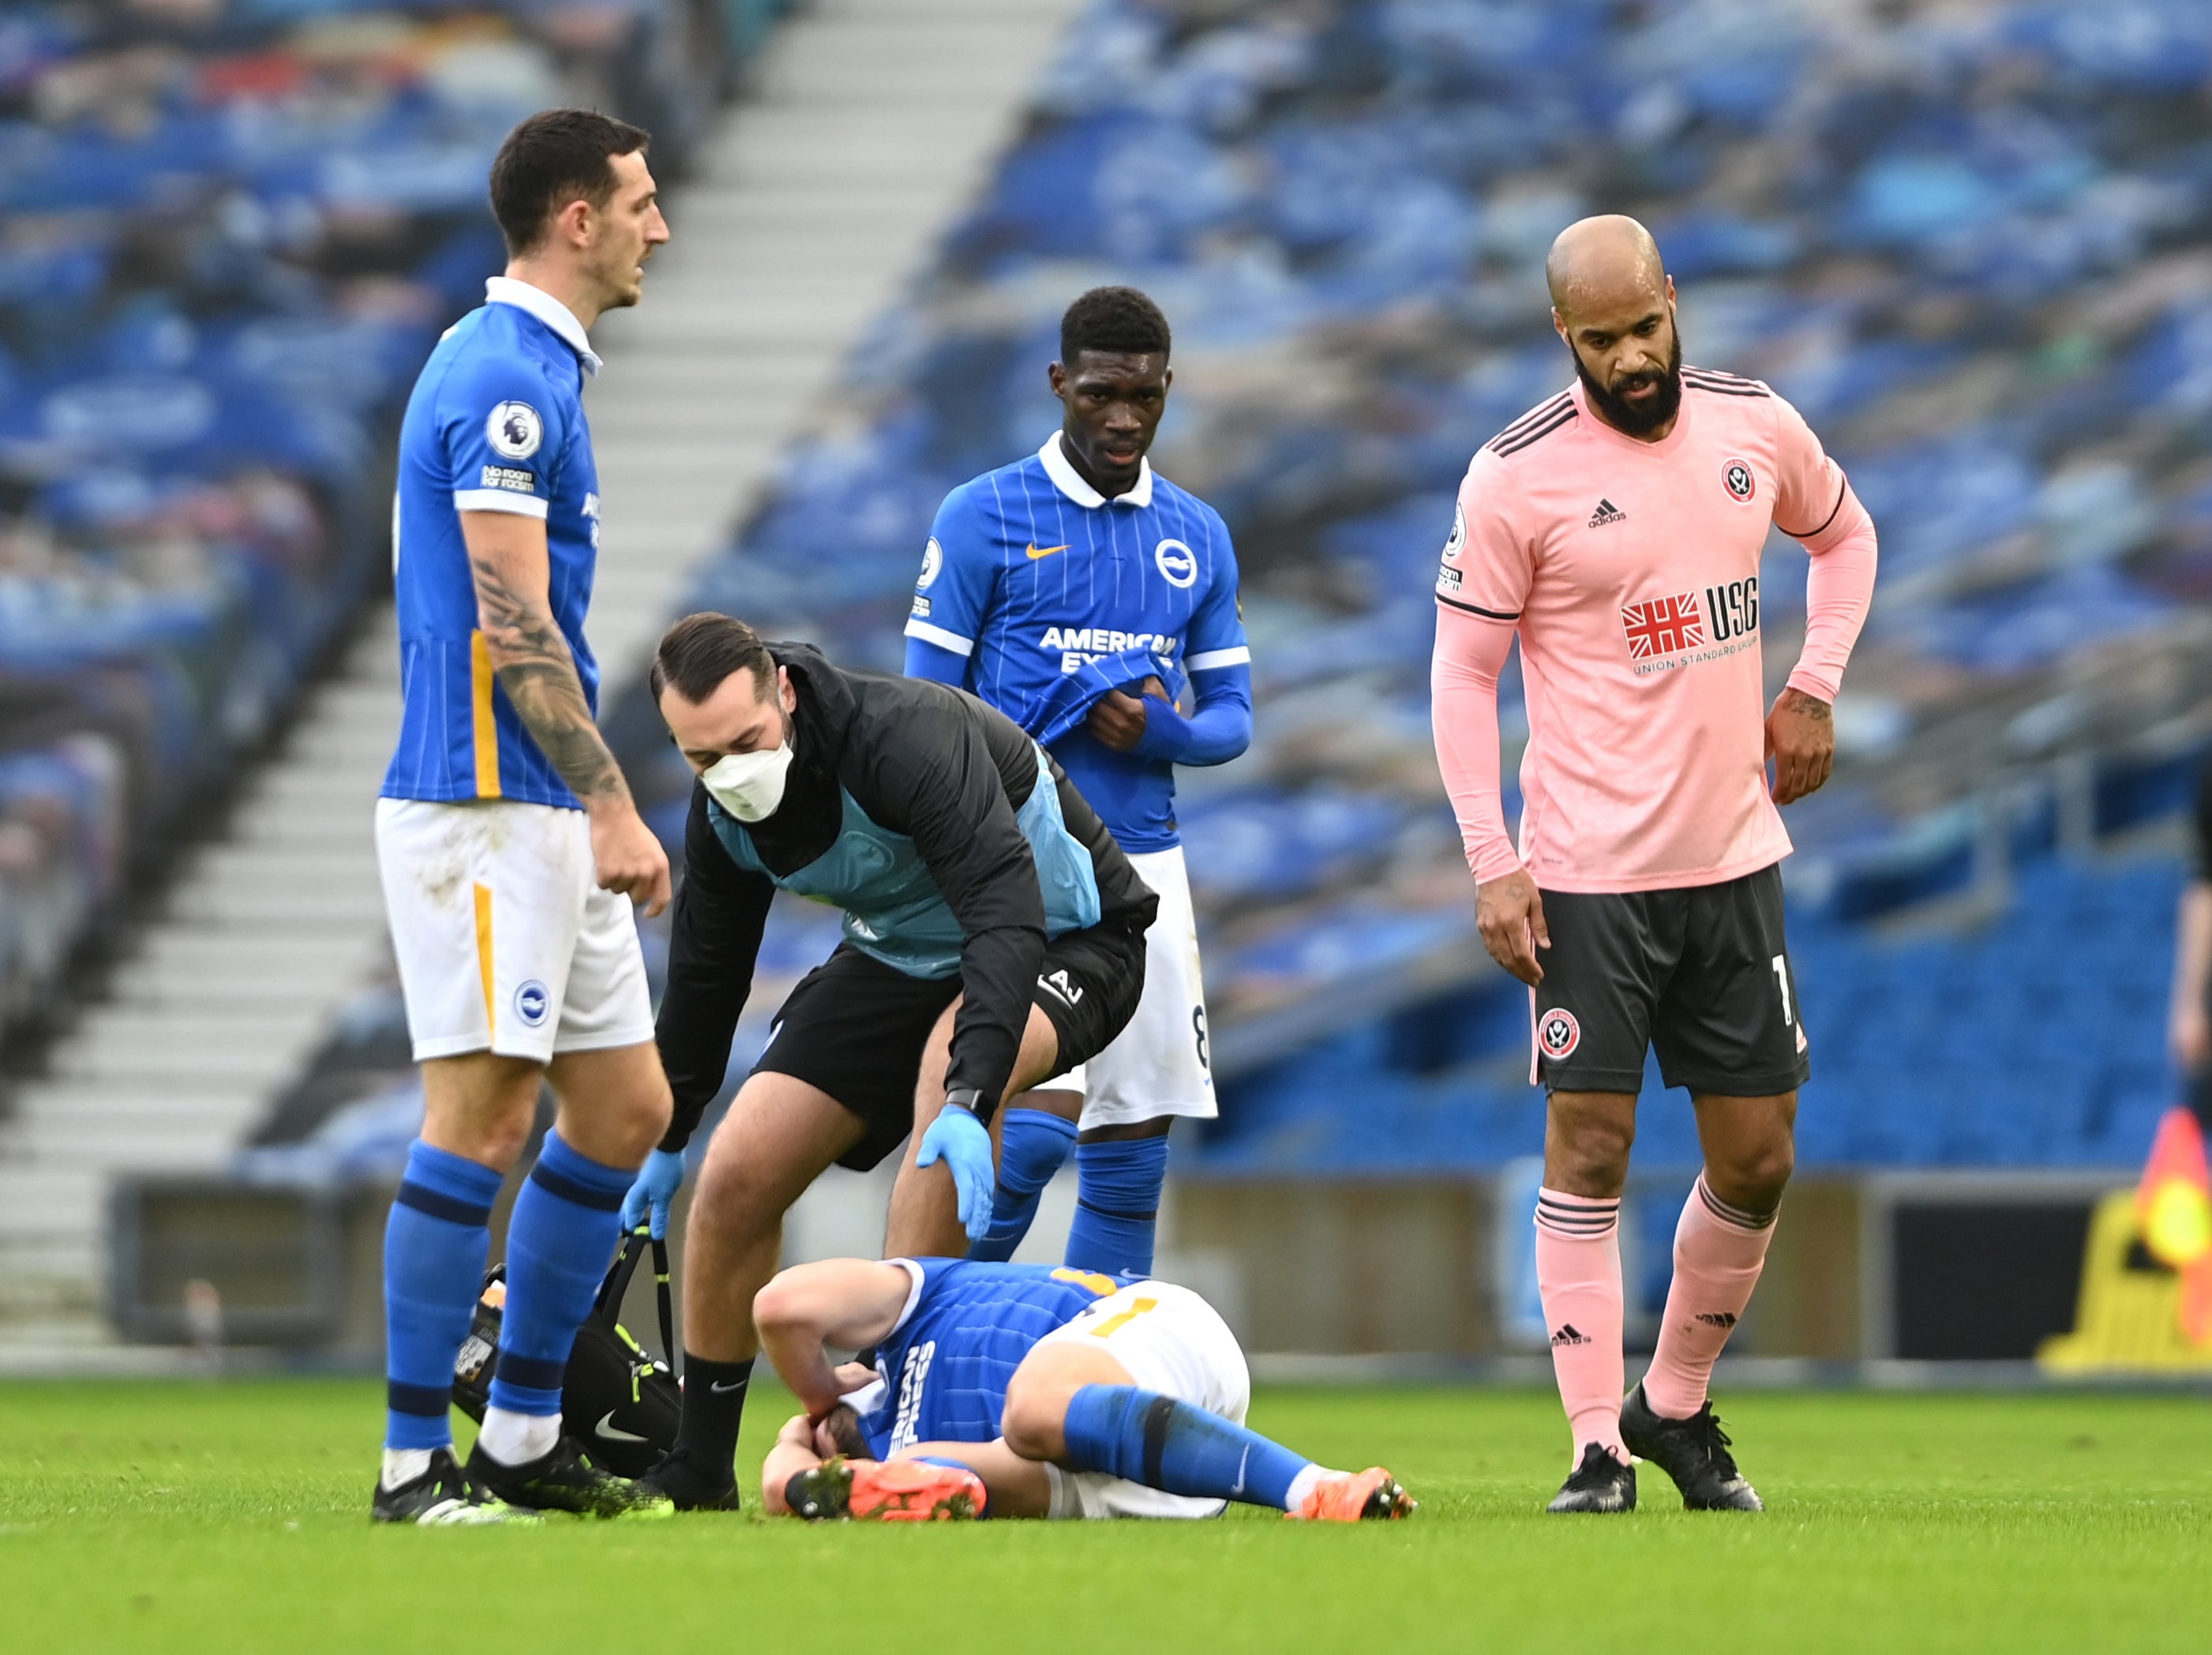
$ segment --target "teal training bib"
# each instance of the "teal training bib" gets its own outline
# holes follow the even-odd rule
[[[739,867],[762,873],[781,890],[843,910],[843,935],[857,949],[909,976],[938,980],[957,974],[964,934],[911,839],[875,823],[847,791],[841,790],[842,818],[838,837],[823,855],[788,875],[776,875],[762,863],[745,826],[710,798],[708,806],[710,824],[727,854]],[[1089,851],[1067,831],[1044,755],[1038,750],[1038,782],[1016,817],[1036,863],[1048,938],[1091,927],[1100,921],[1100,897]]]

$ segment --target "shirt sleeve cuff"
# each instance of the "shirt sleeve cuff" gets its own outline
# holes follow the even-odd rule
[[[1486,884],[1523,870],[1518,854],[1509,843],[1469,855],[1470,867],[1478,884]]]
[[[918,619],[908,619],[903,636],[937,646],[964,659],[971,655],[974,646],[973,641]]]
[[[1188,656],[1184,664],[1187,670],[1194,672],[1224,669],[1237,666],[1249,666],[1251,659],[1249,646],[1236,646],[1229,648],[1203,652]]]
[[[1839,685],[1821,676],[1813,667],[1800,666],[1790,673],[1786,685],[1827,703],[1832,704],[1838,692]]]
[[[545,499],[497,490],[454,490],[453,497],[457,511],[497,512],[544,520],[548,517],[549,503]]]

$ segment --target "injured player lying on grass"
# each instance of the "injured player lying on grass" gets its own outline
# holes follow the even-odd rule
[[[781,1272],[756,1297],[755,1313],[764,1350],[807,1412],[787,1423],[763,1465],[766,1509],[813,1518],[1213,1517],[1232,1500],[1314,1520],[1396,1519],[1416,1506],[1387,1470],[1333,1471],[1244,1428],[1249,1378],[1235,1336],[1202,1298],[1176,1285],[1060,1269],[946,1259],[842,1260],[810,1263]],[[871,1354],[872,1360],[832,1364],[830,1348]]]

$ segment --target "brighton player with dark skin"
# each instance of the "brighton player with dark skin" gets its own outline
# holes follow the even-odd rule
[[[1048,369],[1051,389],[1065,407],[1061,446],[1078,474],[1103,496],[1115,499],[1135,486],[1163,415],[1174,374],[1164,354],[1085,351],[1072,365],[1054,361]],[[1140,682],[1141,697],[1109,690],[1092,707],[1086,722],[1091,733],[1114,752],[1133,752],[1146,729],[1146,698],[1167,698],[1164,686],[1157,677]],[[1089,1129],[1079,1135],[1083,1142],[1124,1141],[1166,1136],[1175,1119],[1164,1115],[1146,1121]],[[1028,1093],[1021,1104],[1075,1121],[1082,1112],[1082,1094],[1060,1090]]]
[[[1547,264],[1555,329],[1571,350],[1594,411],[1622,434],[1645,442],[1659,442],[1673,430],[1680,403],[1669,383],[1680,362],[1674,288],[1649,234],[1632,219],[1603,216],[1572,225],[1554,244]],[[1776,1211],[1793,1170],[1796,1092],[1763,1097],[1692,1095],[1708,1184],[1721,1199],[1751,1214]],[[1561,1090],[1550,1094],[1545,1145],[1546,1186],[1578,1196],[1612,1200],[1624,1190],[1635,1129],[1635,1094]],[[1815,791],[1828,779],[1833,763],[1834,730],[1829,705],[1793,687],[1779,696],[1766,721],[1766,745],[1775,768],[1770,792],[1777,805],[1787,805]],[[1489,955],[1516,977],[1534,986],[1544,978],[1541,952],[1550,946],[1538,886],[1527,871],[1520,869],[1478,887],[1478,926]]]

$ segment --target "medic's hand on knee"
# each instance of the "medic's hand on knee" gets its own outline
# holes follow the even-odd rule
[[[989,1131],[969,1103],[957,1092],[948,1095],[946,1103],[925,1132],[916,1156],[916,1167],[928,1167],[942,1158],[954,1178],[959,1219],[970,1242],[980,1241],[988,1232],[991,1220],[995,1171]]]
[[[649,1220],[651,1235],[656,1239],[665,1238],[672,1198],[681,1186],[684,1174],[684,1153],[657,1148],[651,1152],[624,1199],[621,1220],[625,1231],[633,1231]]]

